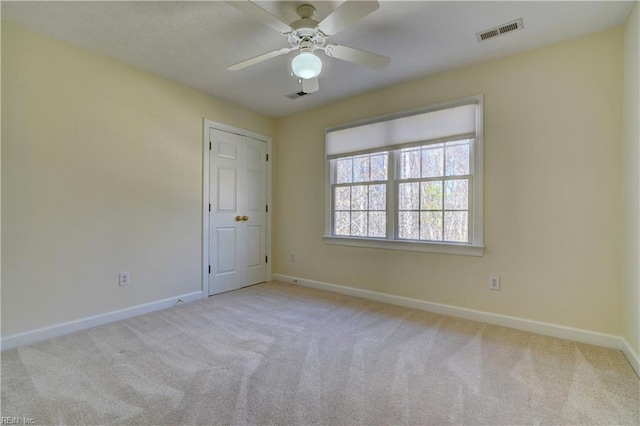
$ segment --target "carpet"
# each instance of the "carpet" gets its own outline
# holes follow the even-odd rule
[[[640,381],[621,352],[540,335],[277,282],[273,282],[231,292],[4,352],[1,356],[1,415],[32,419],[34,424],[170,424],[403,425],[640,424]]]

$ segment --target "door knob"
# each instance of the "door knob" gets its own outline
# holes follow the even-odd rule
[[[242,216],[242,221],[248,221],[249,219],[249,217],[247,216]]]
[[[243,217],[241,216],[236,216],[235,219],[235,221],[239,221],[238,222],[243,220]]]

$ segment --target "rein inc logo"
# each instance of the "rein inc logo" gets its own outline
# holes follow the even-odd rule
[[[13,417],[4,416],[0,417],[0,424],[5,425],[22,425],[20,424],[28,425],[32,425],[36,424],[34,419],[27,417]]]

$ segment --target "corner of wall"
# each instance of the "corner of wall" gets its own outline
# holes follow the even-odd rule
[[[630,351],[635,354],[637,365],[640,352],[640,267],[637,262],[640,257],[640,125],[638,118],[640,110],[640,2],[636,1],[624,27],[624,75],[623,98],[623,172],[624,198],[623,215],[625,230],[623,266],[623,336]]]

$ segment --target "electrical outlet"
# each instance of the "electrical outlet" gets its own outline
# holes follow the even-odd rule
[[[120,272],[119,275],[119,286],[126,286],[130,285],[130,273],[128,272]]]
[[[500,277],[497,275],[490,275],[489,278],[489,288],[493,290],[500,290]]]
[[[290,262],[292,262],[292,263],[296,262],[296,256],[294,252],[291,252],[290,257]]]

